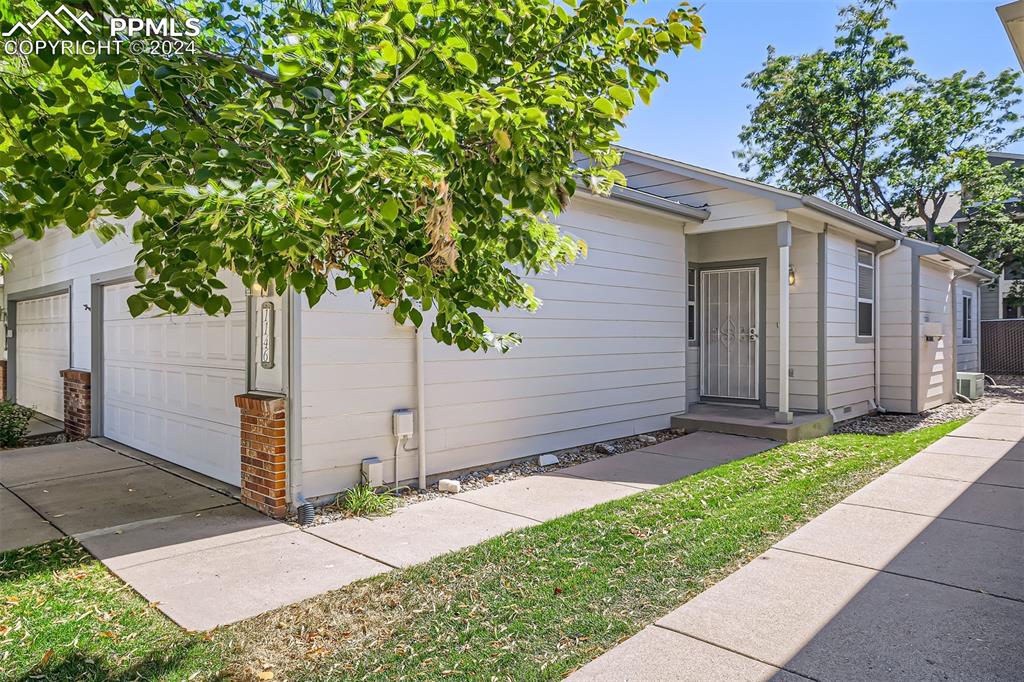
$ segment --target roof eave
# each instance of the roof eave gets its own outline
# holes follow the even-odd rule
[[[840,207],[817,197],[804,195],[802,199],[802,205],[848,223],[887,239],[896,240],[903,239],[906,235],[898,231],[883,225],[871,219]]]

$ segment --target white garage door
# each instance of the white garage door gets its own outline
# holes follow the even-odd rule
[[[32,407],[43,414],[63,420],[63,382],[59,373],[70,366],[69,294],[65,293],[16,303],[15,358],[16,401],[20,404]]]
[[[240,485],[239,416],[233,397],[245,391],[246,347],[245,293],[237,279],[227,291],[232,303],[231,315],[212,317],[195,309],[185,316],[149,314],[135,320],[129,313],[126,300],[136,290],[133,283],[105,286],[103,306],[103,431],[105,436],[225,482]]]

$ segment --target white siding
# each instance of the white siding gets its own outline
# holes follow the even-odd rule
[[[913,342],[912,303],[914,293],[912,289],[912,250],[906,246],[902,246],[894,252],[883,257],[880,263],[880,290],[878,294],[881,373],[881,405],[890,412],[912,412],[912,346]]]
[[[684,236],[681,223],[580,197],[558,221],[564,230],[588,242],[588,258],[552,274],[531,279],[544,304],[537,314],[508,311],[487,316],[495,331],[519,330],[525,343],[507,354],[463,352],[425,340],[428,474],[440,473],[669,426],[669,416],[685,411],[686,371]],[[347,294],[326,297],[314,310],[302,313],[302,453],[305,495],[313,497],[334,492],[358,482],[360,460],[374,455],[385,461],[385,479],[391,479],[395,445],[391,432],[391,412],[399,408],[415,408],[414,336],[410,328],[397,327],[386,312],[372,310],[367,296]],[[410,479],[416,474],[415,439],[399,457],[399,478]]]
[[[957,371],[976,372],[980,371],[979,355],[980,351],[980,324],[979,320],[980,304],[979,288],[976,282],[959,280],[957,284],[956,311]],[[973,301],[972,338],[968,340],[962,339],[962,330],[964,317],[963,296],[970,296]]]
[[[826,405],[837,421],[852,418],[869,412],[874,394],[874,340],[859,341],[856,332],[856,281],[857,243],[854,237],[830,227],[826,237],[826,276],[827,288],[826,311],[826,355],[828,368],[827,395]]]
[[[91,368],[91,311],[85,307],[91,303],[91,275],[133,265],[137,248],[126,234],[120,233],[111,242],[103,243],[91,232],[76,237],[67,229],[50,230],[39,242],[21,238],[9,248],[13,261],[13,267],[5,276],[6,295],[71,280],[71,310],[72,338],[71,359],[73,368],[87,370]]]
[[[766,259],[765,289],[766,307],[764,324],[766,359],[766,403],[768,407],[778,407],[779,367],[779,264],[776,225],[762,227],[689,236],[687,246],[691,261],[709,265],[724,261]],[[794,228],[790,262],[796,274],[796,284],[790,288],[790,361],[793,374],[790,383],[791,409],[816,412],[818,372],[817,351],[817,234]],[[699,353],[692,348],[687,358],[691,361],[689,372],[695,381],[699,375],[693,365],[699,361]],[[690,399],[695,400],[699,394],[699,385],[690,385]]]
[[[918,392],[920,410],[925,410],[949,402],[952,398],[951,374],[953,370],[950,344],[954,331],[952,327],[951,274],[950,270],[922,260],[920,264],[920,285],[919,290],[921,323],[937,322],[942,324],[943,336],[939,341],[926,341],[923,334],[917,341],[919,345]]]

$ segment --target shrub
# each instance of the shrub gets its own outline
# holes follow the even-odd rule
[[[398,502],[396,498],[388,494],[378,495],[369,484],[359,484],[339,496],[337,503],[338,507],[348,514],[354,516],[382,516],[390,514],[395,508]]]
[[[34,413],[33,409],[19,405],[9,401],[2,401],[0,405],[0,447],[13,447],[20,444],[28,430],[28,424]]]

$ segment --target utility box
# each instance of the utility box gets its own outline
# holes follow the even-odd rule
[[[395,438],[408,438],[412,436],[414,432],[414,411],[407,409],[402,409],[393,411],[393,429]]]
[[[374,489],[383,485],[383,462],[377,457],[370,457],[361,461],[361,481]]]
[[[956,376],[957,393],[966,397],[972,400],[980,399],[984,394],[984,373],[958,372]]]

